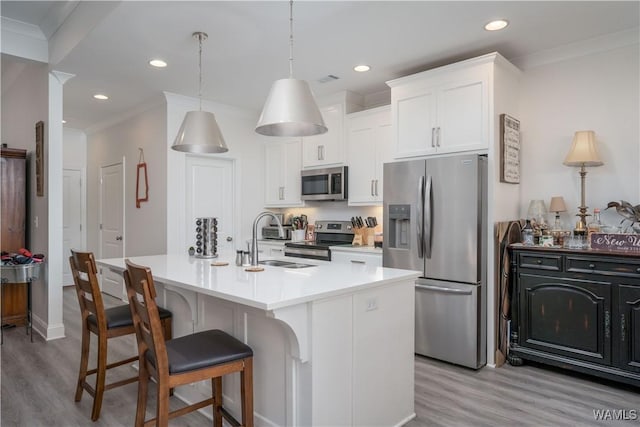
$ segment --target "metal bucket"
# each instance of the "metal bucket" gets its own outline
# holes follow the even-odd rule
[[[0,266],[1,277],[2,283],[25,283],[39,278],[40,271],[42,263],[34,263],[32,264],[14,265]]]

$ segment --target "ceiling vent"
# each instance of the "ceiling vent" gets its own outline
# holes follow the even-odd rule
[[[334,75],[328,75],[316,80],[320,83],[326,83],[334,81],[339,79],[340,78]]]

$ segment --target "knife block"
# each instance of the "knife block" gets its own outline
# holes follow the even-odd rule
[[[354,237],[351,245],[358,246],[368,246],[370,240],[373,246],[373,242],[374,230],[373,228],[362,227],[364,228],[354,228]]]

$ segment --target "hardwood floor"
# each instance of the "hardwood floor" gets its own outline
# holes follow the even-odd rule
[[[589,377],[572,375],[546,368],[531,366],[514,367],[508,366],[498,369],[486,368],[476,371],[416,356],[416,417],[407,427],[435,426],[531,426],[640,425],[640,389],[627,387]],[[91,423],[91,400],[86,392],[81,402],[75,403],[73,398],[80,354],[80,338],[79,311],[74,288],[64,288],[64,320],[67,338],[46,342],[36,335],[32,344],[22,327],[6,330],[0,358],[1,376],[0,423],[1,427],[18,426],[132,426],[135,415],[137,383],[105,392],[100,420]],[[131,336],[109,340],[109,361],[132,354],[135,350],[135,338]],[[634,410],[638,419],[627,421],[595,421],[594,409],[601,410],[625,409],[629,418],[633,418]],[[171,426],[204,426],[212,423],[200,414],[194,413],[171,421]],[[125,367],[110,371],[107,381],[125,378],[131,374],[131,368]],[[150,386],[148,418],[155,407],[155,387]],[[105,295],[105,302],[108,306],[121,303]],[[172,409],[182,403],[173,398]],[[92,346],[92,358],[96,349]]]

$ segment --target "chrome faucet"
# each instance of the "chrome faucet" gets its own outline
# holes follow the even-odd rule
[[[253,223],[252,230],[252,238],[250,258],[252,267],[258,266],[258,254],[257,231],[257,227],[259,222],[262,218],[266,216],[270,216],[275,219],[278,226],[279,232],[279,237],[284,237],[284,230],[280,221],[278,217],[272,212],[268,211],[264,211],[257,215]]]

